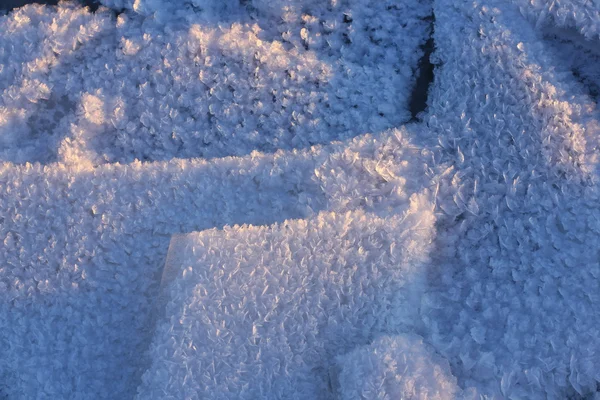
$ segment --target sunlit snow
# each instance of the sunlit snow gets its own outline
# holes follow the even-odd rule
[[[599,165],[600,5],[597,1],[451,0],[103,0],[95,12],[77,2],[61,1],[57,6],[29,4],[0,16],[0,399],[591,399],[600,396],[600,222]],[[434,80],[425,88],[418,82],[427,43],[433,41]],[[427,109],[417,116],[410,114],[415,95],[427,98]]]

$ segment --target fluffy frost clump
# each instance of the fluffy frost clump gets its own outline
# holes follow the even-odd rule
[[[367,346],[360,347],[345,355],[338,357],[338,366],[340,370],[337,377],[341,400],[379,399],[384,400],[404,399],[427,400],[454,400],[460,391],[455,380],[451,373],[448,362],[438,355],[424,343],[422,338],[412,335],[383,336]]]
[[[81,82],[89,72],[81,58],[87,58],[89,64],[93,59],[98,66],[102,52],[107,52],[111,46],[107,43],[101,44],[95,38],[104,36],[111,29],[108,11],[92,14],[72,3],[61,3],[60,8],[51,8],[38,5],[27,6],[0,18],[0,128],[0,160],[17,162],[34,161],[46,162],[55,161],[60,142],[69,130],[76,129],[73,125],[78,109],[76,105],[82,95]],[[78,50],[91,41],[96,48],[85,56]],[[101,75],[95,79],[107,78]]]

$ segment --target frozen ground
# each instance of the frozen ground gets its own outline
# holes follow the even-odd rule
[[[600,5],[595,1],[316,0],[107,0],[94,12],[78,3],[24,6],[0,17],[0,354],[0,398],[13,399],[279,399],[456,399],[592,399],[600,396],[600,198],[598,177]]]

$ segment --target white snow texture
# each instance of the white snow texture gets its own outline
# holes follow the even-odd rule
[[[600,95],[600,4],[595,0],[104,0],[95,13],[75,2],[62,1],[56,6],[30,4],[0,17],[0,399],[600,399],[600,115],[597,106]],[[411,115],[411,95],[417,84],[429,38],[435,45],[430,60],[436,68],[424,113]]]
[[[339,371],[337,377],[341,400],[380,399],[390,400],[395,399],[433,399],[438,400],[455,399],[459,392],[456,383],[456,379],[451,374],[449,364],[423,343],[423,339],[415,335],[382,336],[368,346],[358,347],[349,353],[338,358],[338,365]]]
[[[428,258],[434,218],[428,203],[415,196],[409,209],[393,217],[382,219],[360,211],[341,213],[324,213],[307,220],[291,220],[269,227],[239,226],[190,234],[180,239],[176,249],[179,275],[165,287],[167,293],[166,317],[157,327],[154,341],[151,347],[152,365],[144,376],[138,395],[139,399],[194,398],[200,388],[213,398],[226,399],[287,398],[330,398],[328,372],[335,356],[367,343],[378,335],[401,332],[418,320],[418,300],[424,288],[424,264]]]

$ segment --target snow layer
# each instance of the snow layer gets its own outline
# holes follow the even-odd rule
[[[597,248],[600,233],[596,161],[598,132],[597,117],[589,100],[580,97],[581,87],[572,74],[561,69],[562,59],[544,43],[534,26],[529,25],[514,6],[501,2],[469,2],[439,1],[435,3],[437,62],[441,64],[431,96],[428,125],[432,131],[421,141],[437,149],[440,176],[437,203],[443,212],[437,232],[439,257],[434,263],[438,276],[430,281],[432,285],[424,315],[430,342],[448,359],[461,387],[476,386],[495,398],[557,399],[589,395],[596,392],[600,359],[597,314],[600,305]]]
[[[146,163],[136,162],[127,165],[109,164],[97,167],[54,164],[48,166],[3,164],[0,173],[0,207],[3,211],[0,232],[4,245],[0,247],[2,298],[0,315],[6,326],[0,334],[2,345],[0,367],[2,393],[11,398],[80,398],[132,398],[137,388],[136,382],[148,363],[143,354],[153,333],[156,298],[171,235],[238,223],[267,224],[291,218],[306,217],[321,209],[341,210],[366,208],[378,212],[408,206],[425,173],[420,155],[406,139],[408,131],[389,131],[377,139],[367,135],[348,143],[298,152],[279,152],[272,155],[255,153],[243,158]]]
[[[308,220],[288,221],[268,227],[237,226],[191,234],[178,239],[176,265],[167,267],[177,271],[176,276],[166,287],[168,300],[164,320],[159,322],[150,352],[153,363],[145,375],[137,397],[141,399],[184,398],[239,399],[273,398],[310,399],[331,398],[331,389],[328,372],[334,365],[334,358],[383,334],[393,334],[410,327],[418,320],[420,297],[424,288],[425,268],[432,240],[433,217],[431,204],[421,197],[414,196],[409,209],[385,220],[360,211],[341,213],[324,213]]]
[[[66,1],[56,7],[28,6],[0,18],[0,354],[0,399],[121,399],[165,397],[157,388],[198,397],[212,384],[214,397],[230,395],[247,383],[247,391],[292,387],[313,391],[326,386],[319,396],[359,396],[373,382],[426,382],[420,388],[455,398],[577,399],[597,397],[600,378],[600,297],[598,164],[600,120],[595,92],[598,41],[597,6],[593,1],[434,0],[435,74],[423,123],[406,125],[408,99],[423,44],[430,32],[431,3],[418,1],[161,1],[106,2],[108,6],[127,9],[121,14],[102,7],[94,14]],[[328,308],[308,307],[305,312],[324,329],[289,324],[272,334],[254,333],[243,312],[274,304],[272,290],[291,300],[303,293],[304,306],[319,304],[318,293],[297,282],[298,293],[270,283],[268,274],[229,278],[218,271],[235,271],[237,260],[250,271],[290,272],[289,277],[312,276],[322,292],[352,294],[323,300]],[[225,337],[203,342],[212,333],[204,323],[228,319],[248,331],[221,329],[257,341],[240,343],[242,351],[218,359],[224,370],[200,369],[213,353],[229,354]],[[362,287],[345,280],[336,287],[334,275],[351,258],[371,286]],[[163,270],[172,236],[200,252],[186,265],[174,256]],[[222,287],[255,297],[245,308],[216,292],[204,298],[202,290]],[[275,355],[291,356],[289,374],[271,381],[277,365],[259,361]],[[355,245],[374,232],[397,246],[393,252],[374,242],[366,255]],[[394,285],[400,285],[398,307],[380,307]],[[289,305],[271,314],[287,321],[303,311]],[[304,264],[286,248],[296,245],[314,257]],[[265,398],[301,396],[298,392],[263,392]],[[288,341],[297,331],[311,338],[307,343]],[[359,315],[372,309],[369,318],[342,320],[340,315]],[[382,376],[403,366],[402,375],[391,380]],[[345,363],[345,359],[373,360],[373,365]]]
[[[0,336],[0,358],[1,392],[9,398],[131,398],[136,389],[135,381],[149,333],[153,304],[171,235],[232,223],[264,223],[307,215],[322,202],[318,188],[305,175],[312,171],[306,157],[290,158],[254,155],[245,160],[226,159],[210,163],[201,160],[151,164],[134,163],[128,166],[108,165],[101,168],[79,170],[58,165],[49,166],[29,165],[16,167],[6,163],[0,171],[0,236],[4,244],[0,248],[0,317],[4,325]]]
[[[368,132],[376,133],[399,125],[409,119],[408,100],[418,59],[422,54],[420,48],[430,29],[424,18],[431,12],[430,6],[411,3],[394,6],[391,0],[380,2],[374,7],[361,0],[348,0],[305,9],[285,7],[278,16],[255,16],[247,11],[233,19],[231,13],[225,12],[228,18],[198,16],[184,21],[176,19],[163,24],[153,17],[144,18],[132,13],[113,14],[104,8],[93,14],[71,3],[62,3],[56,8],[28,6],[0,19],[0,31],[7,32],[0,48],[0,60],[7,65],[1,70],[0,139],[4,145],[0,158],[10,162],[57,161],[72,163],[130,162],[134,160],[168,160],[174,157],[218,157],[249,154],[253,150],[270,151],[303,147],[349,138]]]

